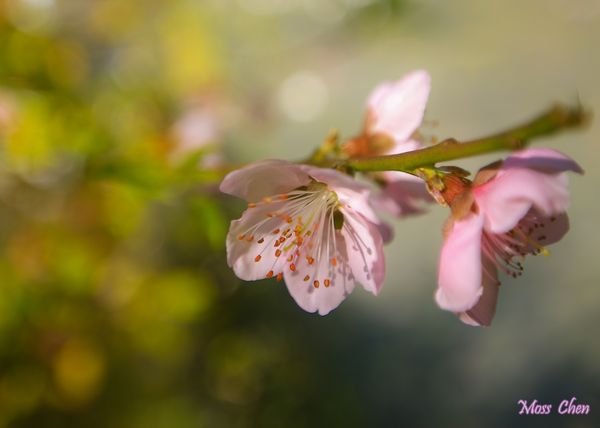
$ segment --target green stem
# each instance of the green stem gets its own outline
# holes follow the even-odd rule
[[[531,139],[555,133],[561,130],[579,126],[585,123],[588,116],[581,106],[570,107],[562,105],[557,105],[530,121],[505,132],[483,138],[461,143],[453,139],[448,139],[436,145],[422,149],[394,155],[349,159],[336,166],[341,167],[348,167],[357,171],[380,171],[391,170],[409,172],[422,167],[430,167],[438,163],[498,151],[523,149]]]

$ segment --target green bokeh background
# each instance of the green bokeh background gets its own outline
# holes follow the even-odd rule
[[[241,283],[226,266],[224,240],[229,220],[239,216],[244,204],[218,193],[213,165],[273,158],[298,159],[310,152],[334,126],[347,138],[360,130],[366,95],[377,84],[419,67],[429,70],[434,82],[422,133],[425,139],[452,137],[466,139],[498,131],[530,117],[556,101],[577,101],[600,112],[600,3],[594,0],[506,0],[501,2],[414,0],[0,0],[0,427],[157,427],[456,426],[464,427],[547,426],[593,427],[600,425],[600,287],[599,125],[594,120],[584,132],[567,132],[542,143],[576,157],[586,171],[585,177],[572,177],[571,232],[545,256],[528,260],[524,277],[504,280],[497,316],[491,329],[469,328],[435,306],[432,298],[445,209],[433,207],[428,215],[393,222],[397,239],[386,249],[388,268],[385,287],[377,299],[359,289],[327,318],[302,312],[276,281]],[[573,396],[592,407],[589,416],[518,417],[519,398],[557,404]],[[458,163],[472,170],[498,156],[490,156]]]

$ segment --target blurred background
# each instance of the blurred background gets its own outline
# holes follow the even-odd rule
[[[226,266],[224,239],[230,219],[240,216],[244,203],[217,193],[215,167],[270,158],[297,159],[307,155],[335,127],[347,138],[360,131],[367,93],[381,81],[395,79],[418,67],[431,72],[434,84],[422,133],[426,138],[472,138],[496,132],[529,118],[557,101],[577,102],[600,112],[600,2],[593,0],[506,0],[502,2],[403,0],[0,0],[0,427],[153,427],[458,426],[462,427],[549,426],[595,427],[600,425],[600,298],[599,229],[600,126],[596,120],[586,130],[561,134],[541,143],[568,153],[581,163],[587,175],[572,177],[571,232],[544,257],[528,259],[524,277],[504,280],[497,315],[491,328],[470,328],[434,305],[433,296],[444,209],[434,206],[427,215],[394,222],[397,239],[386,249],[388,266],[385,288],[377,299],[361,289],[325,318],[299,310],[281,284],[267,280],[249,284],[240,282]],[[590,416],[517,416],[520,398],[555,404],[572,397],[591,406]],[[473,170],[497,155],[458,163]]]

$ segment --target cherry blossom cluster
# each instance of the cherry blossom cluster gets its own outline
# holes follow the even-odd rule
[[[470,181],[468,172],[456,167],[430,167],[406,171],[379,171],[362,174],[360,182],[352,171],[331,167],[324,167],[317,162],[294,163],[282,160],[267,160],[248,165],[227,175],[220,186],[222,192],[245,199],[249,204],[240,219],[232,221],[226,243],[228,263],[239,278],[250,281],[268,278],[284,281],[292,297],[302,309],[324,315],[336,308],[353,290],[357,282],[376,296],[381,290],[385,275],[384,243],[392,239],[392,228],[378,217],[378,212],[387,212],[399,217],[424,213],[429,202],[437,202],[450,208],[450,216],[443,228],[444,240],[440,256],[436,302],[441,308],[456,313],[463,322],[473,325],[489,325],[494,315],[500,282],[499,272],[517,278],[522,272],[525,255],[547,253],[547,246],[560,240],[570,228],[566,212],[569,202],[566,171],[582,173],[581,168],[571,159],[556,150],[537,148],[516,151],[506,158],[483,168]],[[419,69],[397,81],[381,84],[369,95],[362,133],[340,145],[336,141],[328,146],[332,156],[347,159],[392,155],[421,149],[425,146],[417,131],[421,124],[430,90],[430,75]]]

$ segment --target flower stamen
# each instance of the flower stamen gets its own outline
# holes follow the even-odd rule
[[[270,265],[265,278],[282,275],[282,259],[288,264],[289,271],[295,272],[301,267],[316,266],[316,271],[304,275],[304,282],[313,279],[313,285],[322,283],[331,285],[332,279],[320,278],[319,264],[314,262],[322,257],[331,261],[330,266],[336,266],[335,257],[330,257],[336,254],[335,241],[334,213],[339,212],[340,203],[336,193],[325,184],[313,180],[308,186],[296,189],[288,193],[263,197],[260,201],[248,203],[249,208],[266,210],[265,205],[269,205],[269,210],[260,216],[256,222],[238,235],[238,239],[243,242],[254,243],[263,244],[254,258],[255,264],[268,260]],[[301,257],[306,260],[307,264],[298,264]],[[281,228],[281,224],[294,226]],[[264,257],[272,250],[271,257]],[[332,272],[322,272],[331,275]]]

